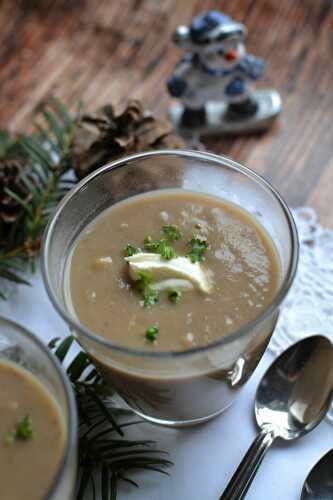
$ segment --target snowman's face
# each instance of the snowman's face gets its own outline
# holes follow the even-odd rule
[[[237,64],[240,57],[242,57],[245,53],[245,47],[242,39],[234,37],[223,41],[218,43],[212,44],[204,49],[199,55],[204,65],[211,69],[216,70],[230,68]]]

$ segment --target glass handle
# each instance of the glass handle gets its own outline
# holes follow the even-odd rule
[[[221,495],[219,500],[242,500],[251,484],[260,465],[268,449],[272,444],[276,437],[272,429],[263,429],[254,440],[243,459],[236,470],[222,495]]]

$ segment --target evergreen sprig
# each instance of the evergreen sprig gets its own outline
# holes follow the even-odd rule
[[[0,131],[0,151],[2,160],[18,157],[25,165],[21,172],[19,181],[21,185],[31,195],[28,202],[13,191],[6,188],[5,193],[14,199],[21,207],[22,211],[17,224],[13,225],[9,240],[0,250],[0,278],[22,284],[29,284],[20,274],[26,267],[27,262],[34,268],[35,259],[40,249],[41,238],[51,212],[73,184],[65,175],[70,170],[69,157],[70,149],[76,124],[76,117],[71,117],[65,107],[54,97],[37,107],[35,129],[32,135],[21,135],[10,141],[7,131]],[[0,291],[0,298],[5,298],[4,293]]]
[[[90,492],[89,498],[97,500],[97,485],[100,484],[101,494],[101,500],[116,500],[119,482],[124,481],[138,488],[138,484],[128,475],[133,471],[142,470],[159,472],[163,474],[169,474],[165,469],[173,463],[162,456],[167,452],[152,448],[155,443],[150,440],[141,440],[125,439],[124,429],[129,426],[142,423],[142,420],[133,420],[129,411],[118,408],[112,404],[111,397],[113,393],[85,352],[80,351],[69,364],[66,370],[76,397],[79,420],[79,472],[76,496],[76,500],[83,500],[86,493]],[[74,341],[74,337],[70,336],[63,340],[55,339],[49,345],[61,362],[66,364],[66,359]]]

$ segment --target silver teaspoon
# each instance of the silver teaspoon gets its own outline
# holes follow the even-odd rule
[[[332,449],[324,455],[314,466],[309,473],[304,483],[301,496],[301,500],[333,500],[333,449]]]
[[[243,499],[268,449],[276,438],[291,440],[301,437],[318,425],[325,415],[330,405],[333,389],[333,347],[330,341],[323,336],[315,335],[302,340],[290,347],[277,358],[267,371],[261,381],[257,390],[255,404],[255,415],[257,423],[261,429],[230,481],[219,500],[239,500]]]

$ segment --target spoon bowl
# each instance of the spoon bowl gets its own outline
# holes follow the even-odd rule
[[[322,419],[328,411],[332,397],[333,381],[333,351],[331,342],[325,337],[315,335],[300,341],[293,345],[279,356],[267,371],[261,381],[257,390],[255,404],[255,414],[257,423],[262,429],[267,426],[273,426],[275,435],[286,440],[296,439],[313,429]]]
[[[316,463],[309,473],[304,483],[301,496],[301,500],[329,500],[333,498],[333,449],[331,449]]]
[[[255,404],[255,415],[257,423],[261,430],[246,454],[219,500],[241,500],[245,495],[267,451],[276,438],[291,440],[298,438],[309,432],[317,426],[326,414],[330,406],[333,390],[333,345],[326,337],[314,335],[297,342],[280,355],[269,368],[263,377],[257,390]]]

